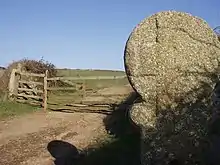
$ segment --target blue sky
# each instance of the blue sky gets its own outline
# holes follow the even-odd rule
[[[148,0],[87,0],[0,0],[0,66],[6,66],[14,60],[18,60],[24,58],[34,59],[38,60],[42,57],[51,62],[60,68],[73,68],[110,69],[124,70],[123,55],[125,43],[132,29],[144,18],[162,10],[171,10],[184,11],[200,17],[206,20],[212,28],[220,25],[220,0]]]

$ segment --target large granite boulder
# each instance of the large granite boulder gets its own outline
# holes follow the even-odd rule
[[[210,112],[209,98],[215,84],[218,79],[217,73],[219,68],[220,50],[220,44],[216,35],[206,22],[200,18],[191,15],[187,13],[172,11],[163,11],[155,14],[145,19],[134,28],[128,39],[126,44],[124,57],[126,73],[130,83],[134,90],[142,96],[143,102],[134,104],[130,110],[130,118],[142,129],[142,165],[149,164],[165,164],[173,159],[177,159],[186,164],[202,164],[204,156],[202,151],[206,146],[206,138],[207,132],[206,125],[211,113]]]

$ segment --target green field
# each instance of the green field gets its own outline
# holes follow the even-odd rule
[[[88,70],[72,69],[57,69],[58,73],[57,77],[58,76],[65,76],[69,77],[84,76],[124,76],[125,74],[125,72],[124,71],[120,71],[106,70]]]
[[[125,72],[123,71],[102,70],[86,70],[68,69],[58,69],[58,71],[57,76],[68,77],[75,77],[80,76],[84,77],[91,76],[125,76]],[[103,88],[111,86],[119,85],[123,85],[128,84],[128,81],[126,77],[124,79],[120,79],[116,80],[112,79],[105,80],[99,79],[101,80],[86,80],[85,82],[88,89],[92,89],[95,90],[98,88]],[[81,80],[79,81],[73,81],[76,82],[82,82]]]
[[[80,83],[84,82],[86,87],[86,95],[89,95],[89,93],[92,93],[104,88],[115,86],[123,86],[129,83],[128,82],[127,77],[120,79],[110,79],[104,80],[100,79],[86,80],[77,80],[71,81],[69,82],[76,83]],[[119,76],[125,76],[125,72],[121,71],[103,70],[87,70],[69,69],[58,69],[58,72],[57,76],[66,77],[75,77],[79,76],[83,77],[92,76]],[[69,103],[78,102],[82,94],[83,94],[82,91],[53,91],[48,93],[49,95],[48,101],[51,103],[57,102],[55,103]],[[64,87],[65,85],[63,86],[59,84],[59,82],[56,83],[57,87]]]

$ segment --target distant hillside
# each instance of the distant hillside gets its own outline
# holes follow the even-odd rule
[[[106,70],[89,70],[73,69],[57,69],[58,71],[58,76],[68,76],[72,77],[80,75],[78,76],[124,76],[125,74],[125,72],[123,71]]]
[[[57,76],[66,76],[70,77],[81,76],[124,76],[125,74],[125,72],[123,71],[105,70],[89,70],[73,69],[57,69],[58,73]],[[4,67],[0,67],[0,78],[3,74],[5,69]]]

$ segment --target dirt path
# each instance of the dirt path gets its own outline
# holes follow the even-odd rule
[[[84,148],[90,144],[96,139],[101,136],[106,134],[106,131],[103,122],[105,115],[101,114],[88,114],[56,112],[36,112],[36,113],[23,116],[15,118],[11,120],[5,121],[0,121],[0,165],[52,165],[53,161],[51,156],[47,150],[48,143],[54,140],[62,140],[70,143],[80,149]],[[102,89],[97,93],[107,94],[111,94],[115,93],[122,94],[131,92],[130,86],[126,86],[122,87],[115,87]],[[93,96],[93,97],[84,98],[88,100],[91,99],[96,101],[98,100],[102,100],[103,98]]]
[[[102,121],[105,116],[100,114],[91,114],[69,113],[49,112],[51,113],[39,113],[31,114],[17,118],[11,120],[6,122],[2,121],[0,124],[0,156],[1,154],[0,164],[9,165],[47,165],[52,164],[52,158],[46,148],[48,143],[53,140],[62,140],[68,142],[72,144],[78,148],[83,148],[90,144],[92,140],[101,134],[105,134],[105,130]]]

